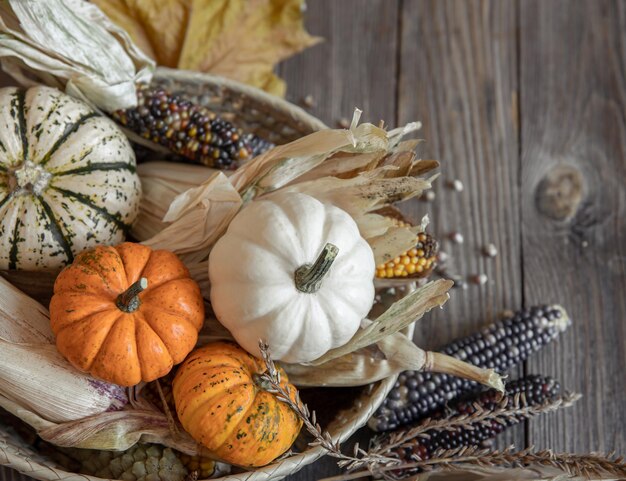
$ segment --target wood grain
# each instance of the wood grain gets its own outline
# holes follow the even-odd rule
[[[513,374],[540,373],[556,376],[567,387],[584,393],[584,399],[573,409],[533,421],[499,441],[581,452],[615,449],[626,454],[626,417],[624,410],[626,388],[626,173],[626,2],[603,0],[544,1],[376,0],[317,0],[307,2],[306,24],[310,32],[325,38],[325,42],[282,64],[278,72],[288,81],[288,99],[299,105],[310,94],[314,104],[308,110],[332,127],[342,118],[350,118],[354,107],[364,109],[364,120],[397,125],[414,120],[423,121],[421,156],[440,159],[443,173],[435,188],[437,199],[431,204],[415,201],[403,207],[414,220],[429,212],[433,231],[441,237],[454,230],[463,233],[464,244],[441,243],[452,259],[450,270],[463,276],[484,273],[490,278],[486,286],[455,290],[445,309],[421,320],[415,340],[424,347],[435,348],[496,318],[501,309],[558,301],[566,307],[576,322],[561,341],[538,354]],[[339,472],[333,459],[327,457],[288,479],[313,481]],[[496,244],[500,253],[494,260],[480,256],[480,249],[487,241]],[[0,467],[1,481],[23,481],[30,479]],[[466,188],[460,193],[445,187],[451,179],[460,179]],[[366,444],[366,430],[354,438]]]
[[[402,13],[401,60],[398,94],[398,119],[400,124],[419,119],[425,125],[419,136],[425,140],[420,153],[423,158],[437,158],[441,163],[442,177],[436,181],[434,203],[411,202],[403,207],[415,220],[427,212],[432,220],[431,229],[441,241],[442,249],[450,255],[450,270],[465,278],[473,274],[487,274],[489,282],[481,287],[470,284],[466,290],[454,289],[446,306],[418,322],[415,341],[428,348],[436,348],[467,334],[494,320],[503,309],[521,307],[521,253],[519,224],[518,131],[516,104],[518,87],[517,70],[516,4],[512,1],[487,2],[429,1],[405,1]],[[524,427],[520,427],[500,440],[501,444],[524,444]],[[491,242],[497,246],[500,253],[494,260],[481,255],[481,247]],[[464,244],[455,245],[445,237],[455,230],[464,236]],[[446,185],[453,179],[461,180],[465,189],[458,193]],[[517,377],[521,368],[511,372]]]
[[[392,124],[396,117],[396,96],[398,16],[398,2],[389,0],[316,0],[307,3],[305,21],[307,29],[313,34],[323,37],[325,41],[284,63],[279,70],[279,74],[286,79],[288,86],[287,99],[301,106],[306,96],[311,96],[314,103],[308,110],[331,127],[336,127],[340,118],[351,119],[355,106],[363,110],[362,120],[378,123],[381,118]],[[334,475],[340,472],[333,458],[326,457],[314,464],[306,467],[287,480],[315,480]],[[367,446],[367,430],[362,430],[345,444],[346,450],[356,441]]]
[[[381,119],[392,123],[396,117],[395,97],[397,66],[398,5],[397,0],[316,0],[308,3],[304,21],[311,34],[325,38],[323,42],[282,64],[278,72],[288,83],[287,99],[303,106],[303,100],[309,95],[314,103],[308,110],[330,126],[335,128],[340,118],[351,119],[355,107],[363,110],[362,120],[377,123]]]
[[[539,302],[561,302],[569,311],[575,323],[559,344],[546,350],[528,363],[528,371],[555,375],[569,388],[584,393],[583,399],[573,408],[530,424],[529,443],[561,450],[584,452],[591,450],[626,452],[624,399],[626,394],[626,348],[626,116],[626,10],[623,2],[599,1],[552,2],[521,1],[520,74],[522,222],[524,303],[528,305]],[[576,195],[576,176],[580,177],[582,192]]]

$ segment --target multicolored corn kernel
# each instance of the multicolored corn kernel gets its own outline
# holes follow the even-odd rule
[[[188,471],[190,473],[197,472],[197,479],[206,479],[211,477],[215,472],[216,462],[209,458],[201,456],[190,456],[180,452],[179,459]]]
[[[376,278],[422,278],[428,276],[435,266],[437,260],[438,244],[434,237],[427,233],[420,233],[417,237],[415,246],[387,263],[378,265],[376,269]]]
[[[274,145],[250,133],[245,133],[204,106],[197,105],[182,97],[160,88],[153,88],[145,84],[140,84],[137,89],[137,107],[113,112],[112,117],[120,124],[144,138],[167,148],[174,153],[182,156],[194,162],[221,169],[235,169],[242,163],[271,148]]]
[[[480,422],[472,423],[467,426],[450,429],[426,431],[424,436],[406,443],[392,451],[391,456],[396,457],[405,462],[430,459],[438,450],[448,450],[472,446],[479,446],[484,442],[493,438],[504,431],[509,427],[522,422],[526,417],[519,415],[494,417],[492,422]],[[538,375],[532,375],[521,379],[508,382],[506,386],[506,394],[510,399],[519,394],[519,407],[540,406],[547,402],[555,399],[560,393],[560,387],[558,382],[552,378]],[[470,415],[476,412],[478,408],[485,411],[494,411],[501,401],[500,394],[493,390],[489,390],[466,396],[456,402],[451,403],[449,407],[435,412],[432,417],[439,419],[462,415]]]
[[[569,326],[570,321],[565,312],[560,306],[537,306],[529,309],[521,310],[482,329],[473,335],[454,341],[440,350],[444,353],[482,368],[490,368],[502,373],[526,359],[533,353],[548,344]],[[386,431],[414,423],[431,415],[437,410],[459,396],[479,388],[477,383],[446,374],[407,371],[400,374],[396,383],[385,400],[368,422],[369,427],[376,431]]]
[[[189,472],[180,459],[176,451],[156,444],[137,444],[125,451],[106,451],[71,448],[57,448],[66,458],[55,457],[63,466],[69,458],[80,467],[73,465],[67,468],[76,469],[81,473],[105,479],[115,479],[127,481],[184,481]]]

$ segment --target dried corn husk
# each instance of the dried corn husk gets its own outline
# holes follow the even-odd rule
[[[413,322],[419,319],[427,312],[435,307],[441,307],[449,298],[448,291],[453,285],[452,281],[440,279],[429,283],[415,290],[393,304],[375,320],[359,330],[347,344],[331,350],[310,364],[318,366],[332,360],[379,342],[387,336],[403,329]]]
[[[447,293],[453,281],[439,280],[427,284],[413,291],[390,307],[374,321],[365,320],[361,328],[347,344],[330,351],[307,366],[289,366],[285,368],[295,384],[304,386],[323,385],[329,386],[350,385],[362,385],[404,370],[433,371],[447,373],[473,380],[502,391],[504,387],[501,377],[491,369],[481,369],[443,354],[424,351],[399,332],[434,307],[443,305],[449,297]],[[362,350],[375,344],[384,357],[378,359],[369,352]],[[360,380],[358,375],[363,376],[366,380]],[[346,379],[346,383],[341,383],[342,377]],[[336,372],[342,372],[344,376],[339,376]]]
[[[352,131],[348,130],[323,130],[306,136],[287,144],[275,147],[254,159],[238,169],[231,177],[231,181],[235,187],[239,191],[246,202],[251,200],[263,194],[280,188],[321,163],[335,152],[355,146],[357,142]]]
[[[184,164],[161,161],[154,161],[138,164],[137,170],[142,184],[142,197],[138,217],[131,229],[131,235],[140,242],[153,237],[167,227],[167,223],[162,220],[170,205],[177,196],[189,189],[197,187],[210,178],[217,171],[208,167],[190,164]],[[229,175],[229,171],[224,171],[225,175]]]
[[[278,190],[300,191],[334,204],[350,213],[355,219],[363,236],[373,248],[377,262],[385,262],[411,247],[422,227],[398,227],[389,218],[373,212],[392,203],[411,198],[430,188],[433,177],[426,179],[415,177],[416,172],[423,174],[438,166],[437,162],[416,160],[415,153],[406,149],[416,146],[415,142],[400,142],[401,136],[416,129],[420,126],[415,123],[388,132],[370,124],[358,125],[359,112],[357,110],[350,129],[326,130],[317,132],[285,145],[279,146],[252,160],[236,171],[229,179],[245,203]],[[149,245],[171,248],[182,254],[189,265],[205,260],[211,246],[224,230],[219,218],[215,223],[199,228],[200,214],[210,200],[207,190],[190,192],[177,200],[177,212],[191,207],[190,202],[194,202],[196,215],[167,226],[160,218],[174,195],[184,187],[195,189],[201,179],[200,171],[194,170],[185,171],[177,177],[171,174],[171,168],[160,163],[153,165],[147,164],[139,170],[146,194],[142,203],[142,217],[132,232]],[[206,276],[199,271],[198,282],[206,282]],[[189,229],[193,229],[193,235],[188,235]],[[179,247],[179,241],[184,243],[184,247]]]
[[[46,308],[28,296],[0,276],[0,339],[15,343],[54,343],[54,336],[51,330],[48,312]]]
[[[395,358],[386,359],[376,347],[369,347],[337,358],[318,366],[297,364],[281,364],[289,376],[289,381],[298,387],[335,387],[358,386],[366,385],[380,380],[407,369]],[[404,336],[400,332],[397,336]]]
[[[0,52],[2,68],[25,86],[33,85],[33,78],[38,82],[65,90],[68,94],[81,99],[107,112],[136,106],[135,82],[150,82],[155,63],[135,46],[126,32],[112,23],[94,4],[80,0],[54,0],[38,1],[8,0],[0,4]]]
[[[292,383],[299,387],[338,387],[367,385],[403,371],[409,370],[424,371],[428,367],[426,361],[428,356],[433,354],[422,350],[402,333],[397,332],[384,338],[376,344],[333,359],[320,365],[282,364]]]
[[[112,409],[121,409],[128,401],[123,388],[97,380],[76,370],[58,353],[55,346],[47,309],[20,291],[5,280],[0,277],[0,403],[9,402],[26,417],[32,415],[50,421],[60,422],[78,419]]]
[[[175,197],[162,220],[170,224],[153,237],[142,242],[155,249],[166,249],[177,253],[185,263],[196,263],[206,259],[213,244],[226,229],[232,219],[238,211],[242,204],[241,198],[228,179],[220,170],[212,174],[204,183],[199,186],[188,190]]]
[[[75,420],[113,409],[119,409],[126,404],[127,399],[123,388],[97,380],[76,370],[59,354],[54,345],[48,344],[19,344],[0,339],[0,395],[18,404],[23,408],[34,412],[44,419],[55,422],[62,422]]]
[[[396,226],[390,218],[372,212],[396,202],[406,200],[419,195],[431,186],[432,179],[425,179],[414,177],[402,177],[388,178],[384,176],[385,168],[379,168],[350,179],[330,177],[294,184],[281,190],[308,194],[325,203],[333,204],[349,213],[357,223],[361,234],[368,242],[372,248],[377,264],[385,263],[405,251],[411,248],[415,241],[417,234],[423,230],[421,226],[409,227]]]

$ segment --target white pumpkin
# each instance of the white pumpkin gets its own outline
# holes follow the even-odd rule
[[[98,244],[116,244],[123,240],[124,234],[137,215],[141,191],[133,150],[124,134],[111,120],[98,114],[85,104],[53,88],[37,86],[26,91],[11,87],[0,89],[0,269],[19,269],[34,270],[60,267],[71,262],[75,253]]]
[[[213,247],[209,260],[209,274],[211,285],[211,303],[218,320],[228,329],[243,348],[255,355],[259,355],[258,340],[263,339],[269,343],[273,358],[292,363],[313,361],[331,349],[345,344],[355,333],[371,308],[375,296],[373,280],[375,269],[374,255],[369,245],[360,235],[357,225],[348,213],[334,206],[324,204],[312,197],[298,193],[280,193],[251,203],[235,216],[224,236]]]

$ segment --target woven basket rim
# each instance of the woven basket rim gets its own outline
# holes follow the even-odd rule
[[[154,77],[166,77],[182,81],[204,82],[219,86],[241,95],[249,97],[271,109],[279,111],[312,131],[322,130],[328,128],[323,122],[296,105],[254,87],[223,77],[205,73],[158,67]],[[0,425],[0,466],[6,466],[36,479],[44,481],[60,480],[67,481],[102,481],[103,478],[69,472],[46,465],[32,459],[30,454],[18,445],[11,442],[10,436]],[[216,479],[226,481],[274,481],[294,473],[304,466],[314,462],[327,453],[322,447],[315,447],[282,460],[276,463],[252,471],[224,476]],[[341,433],[332,437],[339,442],[343,442],[363,426],[382,402],[394,385],[398,375],[394,375],[372,384],[369,392],[362,394],[356,401],[365,404],[351,421],[341,428]],[[414,328],[413,323],[404,332],[412,338]]]
[[[328,129],[329,127],[323,122],[300,107],[282,98],[264,91],[258,88],[227,78],[207,73],[164,67],[159,65],[155,71],[155,77],[163,76],[178,80],[192,80],[209,82],[215,85],[224,87],[234,92],[254,99],[261,103],[264,103],[276,110],[288,113],[294,119],[304,124],[314,131]]]

